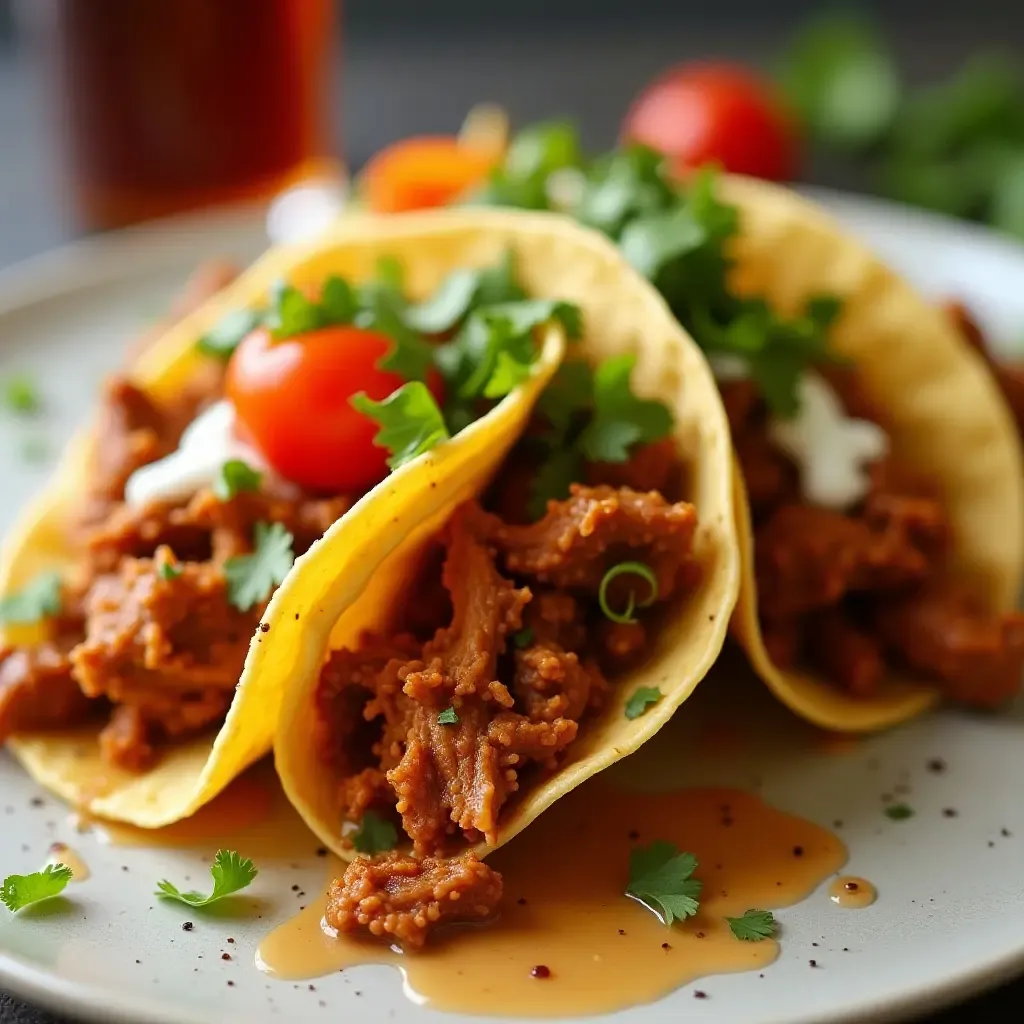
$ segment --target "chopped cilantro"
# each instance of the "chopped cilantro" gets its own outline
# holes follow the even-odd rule
[[[656,601],[658,596],[658,582],[652,570],[644,563],[633,561],[626,561],[610,567],[603,576],[598,590],[598,601],[603,614],[611,621],[620,624],[631,624],[637,621],[633,613],[636,607],[648,607]],[[626,609],[622,612],[616,612],[610,608],[607,602],[607,588],[619,575],[638,575],[648,583],[648,596],[642,601],[637,602],[635,593],[631,588]]]
[[[693,854],[680,851],[673,843],[659,839],[646,847],[637,847],[630,853],[629,880],[626,894],[642,903],[659,916],[665,925],[671,925],[675,919],[685,919],[696,914],[699,907],[698,899],[702,886],[700,881],[691,877],[697,866],[697,861]]]
[[[453,725],[458,723],[459,719],[456,711],[454,707],[450,706],[440,712],[437,719],[438,723],[442,725]]]
[[[668,263],[699,249],[708,239],[708,234],[704,226],[696,219],[692,210],[686,206],[672,209],[638,218],[629,223],[623,231],[619,243],[623,255],[630,264],[646,277],[654,279],[660,269]]]
[[[915,812],[910,806],[905,803],[896,803],[885,807],[884,812],[891,820],[900,821],[908,819],[914,816]]]
[[[776,924],[773,915],[770,911],[754,909],[748,909],[741,917],[724,917],[736,939],[744,941],[761,941],[771,937],[775,934]]]
[[[20,415],[31,415],[39,412],[42,404],[37,385],[27,374],[21,374],[8,378],[4,385],[4,402],[13,413]]]
[[[180,892],[171,882],[164,880],[158,882],[156,895],[178,901],[194,908],[205,907],[225,897],[248,887],[259,873],[251,859],[240,856],[237,852],[222,849],[217,852],[211,871],[214,884],[212,892],[207,896],[195,891]]]
[[[271,290],[271,300],[265,321],[276,340],[288,339],[304,333],[316,330],[324,326],[324,318],[320,306],[294,285],[280,281]]]
[[[259,490],[262,474],[241,460],[232,459],[225,462],[221,467],[213,484],[213,492],[220,501],[227,502],[241,492],[254,492]]]
[[[545,179],[553,172],[567,168],[579,167],[582,161],[579,137],[574,125],[564,121],[550,121],[526,127],[513,138],[506,154],[504,168],[511,179],[520,181],[541,178]]]
[[[642,716],[650,707],[659,702],[663,695],[659,688],[645,687],[639,687],[630,696],[626,702],[624,710],[624,714],[627,719],[632,720]]]
[[[589,461],[623,462],[628,459],[632,446],[661,439],[671,432],[673,421],[672,414],[666,406],[658,400],[638,398],[630,389],[630,377],[636,362],[636,355],[626,354],[608,359],[598,366],[593,375],[593,416],[579,439],[580,450]]]
[[[524,649],[532,644],[534,640],[534,631],[531,627],[526,627],[513,634],[512,639],[514,646],[520,649]]]
[[[30,624],[58,614],[62,608],[61,577],[57,572],[45,572],[38,575],[20,591],[0,598],[0,623],[17,624]]]
[[[10,875],[5,878],[0,889],[0,900],[10,911],[15,912],[27,906],[60,894],[65,888],[72,877],[72,869],[62,864],[52,864],[46,866],[43,870],[26,875]]]
[[[224,572],[227,582],[229,602],[241,611],[247,611],[268,598],[274,587],[281,584],[293,564],[294,556],[292,548],[293,536],[281,523],[256,522],[254,533],[254,550],[252,554],[237,556],[226,561],[224,565]]]
[[[363,815],[359,828],[351,834],[352,843],[357,852],[370,855],[393,849],[397,842],[397,830],[392,822],[378,815],[373,810],[368,810]]]
[[[349,283],[337,275],[330,275],[325,281],[321,291],[320,303],[323,321],[327,324],[350,324],[355,317],[357,306],[356,295]]]
[[[159,564],[157,571],[159,576],[162,580],[169,581],[176,579],[181,575],[182,571],[181,566],[171,561],[167,561]]]
[[[197,343],[197,347],[201,353],[227,361],[244,338],[263,323],[264,313],[253,309],[243,309],[233,311],[224,316],[213,328],[201,337]]]
[[[386,463],[393,469],[398,468],[450,437],[442,413],[428,388],[421,381],[412,381],[399,388],[381,402],[374,401],[361,392],[350,399],[352,406],[378,423],[381,427],[374,439],[374,444],[392,451]]]
[[[378,363],[380,368],[393,372],[410,381],[422,381],[431,367],[434,351],[433,346],[415,330],[408,326],[405,319],[405,300],[402,295],[387,288],[378,286],[364,293],[364,301],[355,320],[356,326],[379,331],[392,340],[392,348]]]

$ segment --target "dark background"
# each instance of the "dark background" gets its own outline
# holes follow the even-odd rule
[[[413,133],[455,131],[469,107],[482,99],[502,103],[518,123],[560,112],[579,120],[588,146],[611,144],[630,99],[658,71],[675,62],[701,56],[726,56],[766,66],[796,25],[825,5],[801,0],[518,0],[507,4],[465,0],[348,0],[343,25],[343,59],[333,79],[335,145],[355,169],[387,141]],[[60,204],[55,143],[36,67],[24,41],[15,32],[10,0],[0,0],[0,268],[75,237]],[[977,49],[1000,46],[1024,55],[1024,4],[1010,0],[882,0],[858,5],[872,12],[889,35],[911,83],[945,76]],[[979,1019],[1021,1019],[1024,1012],[1024,981],[930,1019],[935,1024],[960,1024]],[[0,995],[0,1024],[57,1024],[56,1020]],[[862,184],[849,168],[812,161],[808,176],[817,182],[855,189]],[[28,6],[48,0],[19,0]]]

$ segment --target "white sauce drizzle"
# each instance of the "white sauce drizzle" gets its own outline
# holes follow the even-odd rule
[[[153,501],[175,502],[188,500],[199,490],[213,485],[224,463],[238,459],[264,475],[264,483],[268,477],[279,481],[260,452],[237,437],[235,408],[228,400],[220,400],[204,411],[183,432],[178,449],[162,459],[141,467],[130,476],[125,486],[125,500],[128,505],[141,506]],[[279,483],[278,489],[283,491],[292,485]]]
[[[795,461],[799,469],[803,494],[812,503],[825,508],[844,509],[862,500],[869,491],[870,482],[866,466],[888,454],[889,444],[886,433],[875,423],[846,416],[840,399],[824,378],[814,372],[805,372],[798,383],[799,412],[794,418],[787,420],[772,419],[769,425],[770,437],[778,447]]]

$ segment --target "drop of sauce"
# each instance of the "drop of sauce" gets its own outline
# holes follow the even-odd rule
[[[845,909],[863,909],[873,904],[877,898],[877,891],[874,885],[866,879],[855,876],[841,876],[832,882],[829,888],[830,899],[837,905]]]
[[[271,976],[291,981],[325,975],[360,964],[390,964],[401,972],[408,997],[439,1011],[491,1015],[497,1006],[504,1015],[550,1017],[608,1013],[659,999],[679,987],[708,974],[762,969],[779,955],[777,941],[740,942],[732,934],[724,917],[741,915],[750,908],[777,908],[801,901],[846,861],[846,849],[835,836],[814,824],[772,808],[755,795],[740,790],[700,788],[667,793],[621,793],[596,780],[573,791],[488,861],[503,874],[506,894],[499,921],[489,926],[452,930],[419,953],[407,955],[374,941],[334,933],[323,921],[325,894],[262,940],[256,955],[257,966]],[[644,842],[665,839],[696,856],[704,894],[697,917],[669,928],[641,904],[624,896],[630,852],[636,845],[629,834],[642,827]],[[332,856],[328,882],[342,873],[343,865]],[[551,973],[538,985],[532,970],[543,965]],[[729,806],[729,826],[723,824],[722,805]],[[801,857],[792,856],[796,845],[804,849]]]
[[[83,882],[89,878],[91,873],[86,863],[78,853],[66,844],[62,842],[56,842],[50,845],[48,853],[48,864],[62,864],[69,868],[72,873],[71,882]]]

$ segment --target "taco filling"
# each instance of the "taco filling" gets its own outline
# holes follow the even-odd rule
[[[98,723],[102,756],[111,764],[135,773],[152,768],[167,744],[218,728],[225,718],[268,600],[293,565],[359,498],[390,472],[476,420],[527,377],[538,354],[533,333],[552,320],[572,325],[574,309],[566,304],[529,300],[518,286],[510,255],[494,267],[456,272],[457,288],[419,305],[405,297],[399,263],[383,259],[376,278],[357,286],[331,275],[310,293],[281,282],[261,308],[237,310],[198,341],[198,369],[171,400],[156,398],[123,375],[106,384],[85,483],[66,522],[75,564],[70,572],[43,574],[0,602],[0,618],[5,624],[42,627],[40,640],[0,648],[0,743],[15,734]]]
[[[632,356],[605,361],[593,375],[585,362],[566,363],[541,398],[532,424],[481,500],[465,502],[454,511],[416,580],[409,582],[393,632],[365,637],[356,650],[333,650],[323,667],[315,693],[317,749],[323,764],[339,779],[338,803],[350,849],[377,857],[355,859],[331,890],[325,920],[339,931],[361,930],[417,950],[440,924],[491,917],[501,897],[501,877],[466,847],[497,845],[503,821],[520,794],[568,761],[582,729],[608,708],[610,695],[647,659],[666,608],[687,600],[701,580],[701,568],[693,548],[698,512],[680,496],[686,474],[669,433],[673,420],[664,404],[634,396],[628,387]],[[621,715],[636,719],[663,698],[660,689],[633,685]]]

